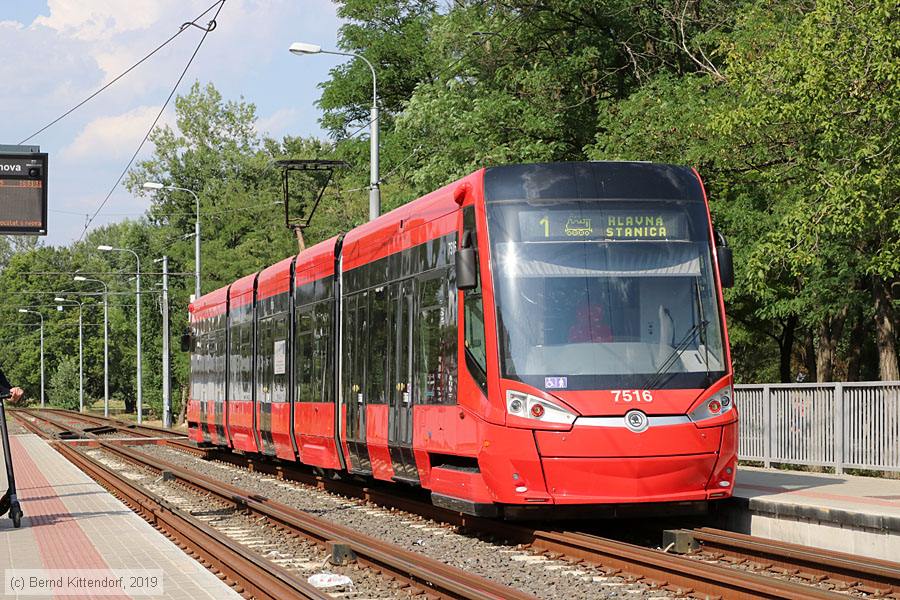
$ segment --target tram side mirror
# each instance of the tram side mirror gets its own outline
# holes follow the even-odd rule
[[[734,286],[734,281],[735,277],[734,272],[732,249],[729,247],[725,238],[718,230],[714,229],[713,232],[716,245],[716,252],[720,279],[722,288],[730,288]]]
[[[734,278],[733,255],[731,247],[723,246],[717,246],[717,254],[720,278],[721,284],[723,288],[730,288],[734,286]]]
[[[464,291],[474,289],[478,286],[477,259],[475,249],[473,246],[473,236],[471,231],[467,230],[463,232],[461,243],[455,255],[456,283],[457,289]]]
[[[180,339],[180,348],[182,352],[190,352],[192,344],[192,337],[189,329],[185,329]]]

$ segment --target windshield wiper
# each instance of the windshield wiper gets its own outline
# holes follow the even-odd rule
[[[689,329],[670,354],[657,370],[645,383],[640,389],[652,389],[659,383],[662,378],[677,361],[688,346],[699,333],[703,332],[704,338],[708,321],[701,320]]]

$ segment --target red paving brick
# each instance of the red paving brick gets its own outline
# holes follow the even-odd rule
[[[185,600],[240,598],[235,592],[75,467],[37,436],[28,434],[10,436],[19,495],[24,515],[21,529],[13,529],[8,518],[0,518],[0,573],[6,569],[76,569],[109,570],[140,569],[163,570],[163,595],[143,597]],[[31,600],[43,597],[60,599],[129,598],[124,594],[117,595],[20,596]],[[0,467],[0,489],[6,490],[5,471]],[[0,584],[0,597],[4,591],[4,584]]]

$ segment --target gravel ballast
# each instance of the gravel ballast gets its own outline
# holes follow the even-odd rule
[[[395,509],[387,509],[297,483],[254,472],[221,462],[205,460],[164,446],[146,445],[135,449],[147,454],[193,471],[199,471],[215,479],[267,497],[271,499],[412,551],[419,552],[450,565],[549,600],[645,598],[670,598],[665,592],[615,576],[608,576],[600,568],[532,554],[518,546],[488,541],[459,533],[455,528]]]

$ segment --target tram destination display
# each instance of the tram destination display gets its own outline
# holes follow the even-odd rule
[[[16,153],[0,152],[0,234],[47,235],[47,154],[38,152],[30,153]]]
[[[689,234],[685,214],[679,211],[659,207],[645,208],[579,208],[560,207],[537,211],[527,210],[519,213],[518,218],[519,233],[521,241],[535,242],[546,241],[661,241],[686,240]]]

